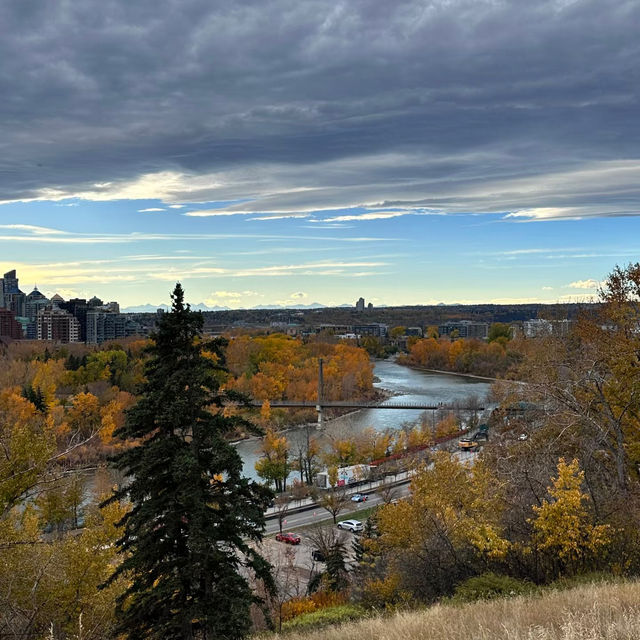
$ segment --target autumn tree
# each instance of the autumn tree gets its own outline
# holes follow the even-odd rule
[[[310,435],[309,427],[307,423],[306,430],[306,441],[298,445],[296,453],[295,467],[300,473],[302,479],[309,486],[313,485],[314,478],[320,469],[320,458],[321,448],[318,440]]]
[[[0,627],[4,635],[13,638],[82,638],[88,640],[102,640],[115,634],[115,601],[126,585],[123,578],[113,579],[108,588],[98,589],[112,574],[116,561],[116,541],[120,535],[117,523],[124,515],[124,507],[117,502],[100,511],[95,508],[90,509],[82,532],[46,541],[42,538],[41,515],[32,505],[21,511],[14,510],[10,517],[0,521]]]
[[[286,521],[287,516],[289,512],[290,506],[290,497],[286,495],[281,494],[281,495],[276,496],[273,502],[273,506],[275,507],[275,514],[278,521],[279,529],[280,533],[284,532],[283,531],[283,525]]]
[[[291,464],[289,460],[289,445],[286,436],[278,436],[272,429],[267,429],[260,448],[261,457],[256,461],[255,466],[256,471],[260,477],[267,481],[268,485],[274,483],[276,491],[280,493],[286,491],[287,479],[291,470]]]
[[[510,324],[497,322],[492,324],[489,328],[488,337],[488,342],[498,341],[507,342],[511,339],[512,335]]]
[[[428,599],[450,592],[456,582],[473,574],[486,559],[503,557],[509,547],[500,526],[501,502],[501,490],[489,470],[479,463],[469,468],[455,458],[443,452],[434,455],[433,465],[419,469],[412,479],[410,498],[380,508],[377,515],[379,543],[389,559],[389,572],[400,574],[404,586],[423,598]]]
[[[577,459],[568,463],[561,457],[557,467],[557,477],[553,478],[552,485],[549,489],[549,499],[545,499],[540,506],[533,505],[535,516],[533,520],[534,535],[533,540],[536,549],[547,553],[556,573],[561,572],[574,573],[580,569],[610,542],[610,527],[606,524],[595,525],[587,507],[589,496],[581,490],[585,475],[579,468]]]
[[[637,330],[640,320],[640,264],[616,269],[606,280],[600,293],[601,304],[583,311],[569,336],[551,335],[528,341],[523,359],[514,374],[518,379],[526,381],[527,385],[505,385],[498,389],[501,402],[504,406],[515,406],[519,401],[545,408],[544,414],[536,418],[535,429],[546,429],[548,437],[561,437],[563,442],[577,446],[575,450],[566,449],[566,456],[579,457],[597,512],[607,502],[607,511],[638,512],[638,508],[628,511],[629,500],[635,504],[639,487],[637,470],[640,459],[640,337]]]
[[[56,454],[56,446],[54,426],[51,417],[43,415],[33,404],[23,397],[18,388],[0,389],[0,445],[4,454],[0,457],[0,519],[8,514],[10,510],[21,502],[27,492],[35,488],[48,468]]]
[[[128,413],[125,426],[116,431],[116,436],[137,444],[117,455],[115,466],[129,476],[130,482],[115,492],[113,499],[130,499],[133,509],[123,517],[124,533],[119,542],[123,560],[114,576],[128,576],[128,587],[118,606],[119,632],[130,638],[238,638],[249,632],[249,606],[257,599],[247,583],[247,571],[271,585],[269,566],[253,546],[263,538],[264,512],[271,497],[270,490],[242,477],[242,462],[235,448],[225,440],[225,436],[240,420],[224,416],[221,410],[226,395],[220,391],[220,380],[225,370],[222,341],[202,342],[202,316],[185,305],[182,287],[178,283],[172,294],[172,311],[161,317],[147,353],[146,380],[136,405]]]
[[[338,468],[334,465],[328,468],[329,484],[331,488],[321,492],[317,501],[320,506],[331,514],[334,524],[337,522],[337,515],[345,509],[350,502],[349,497],[344,486],[338,486]]]
[[[392,327],[389,331],[389,335],[392,339],[396,339],[405,335],[406,331],[406,327],[404,326],[394,326],[396,327]]]

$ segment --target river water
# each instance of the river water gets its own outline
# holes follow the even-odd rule
[[[463,404],[471,399],[475,399],[485,406],[491,384],[489,382],[467,377],[419,371],[397,364],[394,360],[375,361],[374,374],[377,379],[375,386],[393,395],[386,403],[409,403],[433,405],[458,403]],[[314,437],[329,438],[333,435],[347,436],[371,427],[377,430],[395,429],[405,424],[419,422],[422,412],[417,410],[373,409],[364,409],[327,422],[322,435],[315,426],[311,427]],[[252,439],[237,443],[237,449],[243,459],[244,473],[247,477],[258,479],[254,467],[259,455],[257,451],[260,445],[259,439]],[[292,454],[297,450],[297,446],[306,440],[306,429],[302,427],[289,430],[286,434],[290,444]]]

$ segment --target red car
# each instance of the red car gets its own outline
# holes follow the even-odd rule
[[[290,533],[280,533],[276,534],[275,539],[278,541],[284,542],[289,544],[296,545],[300,544],[301,540],[300,536],[297,534],[289,532]]]

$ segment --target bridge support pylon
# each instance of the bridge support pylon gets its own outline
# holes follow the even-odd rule
[[[323,359],[319,357],[318,382],[317,403],[316,408],[318,415],[318,428],[322,429],[324,420],[323,403],[324,388],[323,373]]]

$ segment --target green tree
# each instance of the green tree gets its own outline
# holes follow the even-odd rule
[[[226,374],[222,339],[209,342],[201,341],[202,316],[185,305],[182,287],[177,284],[172,295],[172,311],[161,318],[148,350],[146,377],[138,403],[128,412],[126,424],[115,432],[116,437],[139,443],[115,457],[116,467],[125,472],[132,482],[116,491],[111,500],[130,498],[132,509],[123,517],[124,533],[119,543],[124,560],[114,575],[126,575],[130,583],[118,606],[119,631],[129,638],[193,639],[240,638],[250,630],[249,606],[258,601],[246,578],[252,573],[272,589],[270,566],[253,545],[261,541],[265,523],[264,512],[273,494],[268,489],[242,477],[242,461],[236,450],[223,436],[236,426],[257,430],[240,418],[223,415],[223,401],[233,395],[220,391],[220,381]]]
[[[397,326],[392,328],[389,332],[390,337],[393,338],[398,338],[405,335],[406,330],[406,326]]]
[[[492,324],[489,329],[488,336],[488,342],[492,342],[497,340],[501,342],[506,342],[510,340],[512,336],[510,324],[497,322]]]

